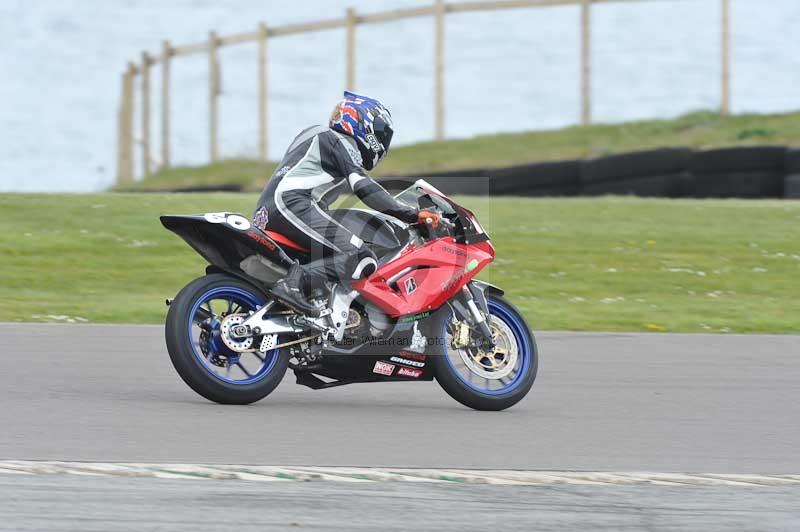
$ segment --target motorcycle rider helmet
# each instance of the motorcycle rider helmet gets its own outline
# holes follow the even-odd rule
[[[334,109],[329,122],[329,128],[354,138],[361,154],[364,168],[371,171],[385,156],[388,152],[393,134],[393,125],[390,113],[386,107],[377,100],[350,92],[345,90],[343,99],[338,103]]]

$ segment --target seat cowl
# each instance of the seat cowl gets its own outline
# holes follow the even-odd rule
[[[309,249],[293,241],[284,235],[276,232],[265,229],[261,231],[277,243],[283,246],[286,246],[309,254]]]

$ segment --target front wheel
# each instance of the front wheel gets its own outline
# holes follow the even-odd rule
[[[496,345],[494,349],[490,352],[466,345],[459,338],[459,328],[464,326],[455,319],[453,312],[440,312],[433,329],[439,332],[439,356],[434,357],[436,380],[449,395],[461,403],[476,410],[503,410],[517,403],[528,393],[534,382],[538,368],[538,352],[533,334],[519,311],[502,296],[487,293],[487,302],[490,315],[487,319]]]
[[[196,392],[207,399],[222,404],[247,404],[260,400],[274,390],[282,380],[288,365],[288,354],[276,348],[263,354],[254,348],[258,347],[252,340],[235,343],[226,335],[231,325],[244,321],[248,314],[264,305],[267,299],[265,294],[248,283],[226,274],[213,274],[196,279],[181,290],[170,305],[165,328],[166,343],[171,360],[180,377]]]

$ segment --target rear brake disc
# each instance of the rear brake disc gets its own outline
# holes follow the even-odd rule
[[[230,314],[222,319],[220,326],[220,335],[226,347],[235,352],[243,352],[251,349],[254,341],[252,334],[248,336],[244,337],[240,334],[234,334],[242,332],[235,330],[249,317],[244,314]]]

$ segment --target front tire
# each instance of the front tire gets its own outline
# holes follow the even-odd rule
[[[435,379],[451,397],[464,405],[477,410],[500,411],[510,407],[522,400],[532,387],[538,371],[538,351],[533,334],[519,311],[507,299],[495,294],[486,294],[490,315],[488,320],[498,343],[497,350],[488,356],[483,356],[478,352],[471,352],[467,349],[456,349],[453,345],[453,338],[451,331],[453,316],[452,312],[439,312],[433,325],[441,341],[437,342],[439,352],[435,359]]]
[[[263,398],[273,391],[282,380],[288,365],[288,353],[280,350],[273,350],[267,353],[237,353],[228,348],[220,337],[220,319],[228,314],[246,314],[257,309],[267,301],[267,296],[252,285],[234,277],[224,274],[212,274],[194,280],[181,290],[170,305],[165,328],[166,344],[173,366],[186,384],[201,396],[219,404],[250,404]]]

